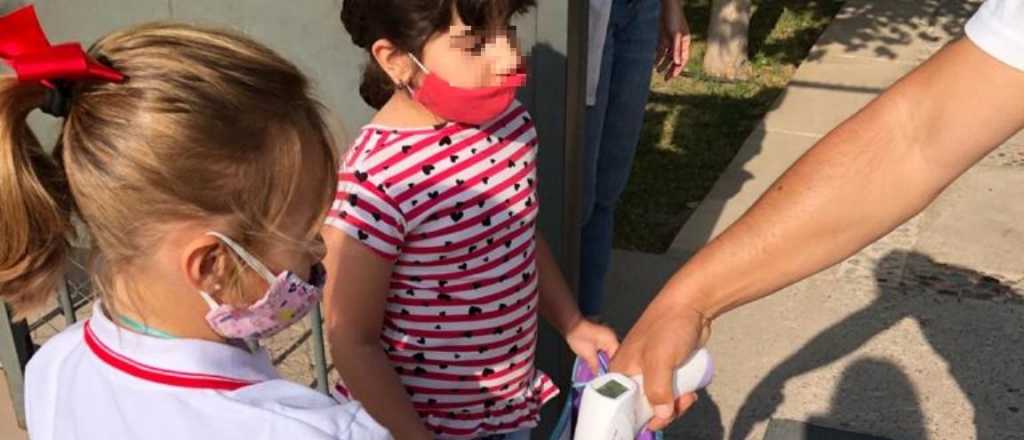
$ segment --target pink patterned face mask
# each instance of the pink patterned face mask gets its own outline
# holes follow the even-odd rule
[[[226,338],[233,339],[256,340],[272,336],[303,318],[319,303],[325,281],[325,269],[320,262],[312,266],[309,281],[304,280],[289,270],[274,276],[266,266],[231,239],[219,233],[209,232],[230,248],[248,265],[268,282],[269,288],[263,297],[248,307],[238,308],[225,304],[219,304],[206,292],[199,293],[211,308],[205,317],[214,332]]]

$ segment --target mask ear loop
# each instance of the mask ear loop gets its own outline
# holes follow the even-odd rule
[[[431,73],[421,61],[413,54],[409,53],[408,55],[413,62],[425,73],[429,75]],[[408,83],[402,81],[399,85],[399,87],[402,87],[408,92],[410,96],[414,96],[415,92]]]
[[[410,53],[408,55],[421,70],[425,73],[429,74],[431,73],[421,61],[414,55]]]
[[[277,278],[264,264],[253,256],[240,245],[236,242],[228,237],[218,232],[211,231],[206,234],[215,237],[231,249],[244,261],[270,284],[273,284]]]
[[[199,291],[200,295],[202,298],[208,305],[211,309],[215,309],[220,306],[211,296],[210,294],[205,291]]]

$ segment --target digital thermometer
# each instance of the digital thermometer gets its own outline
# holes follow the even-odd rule
[[[618,373],[609,373],[596,378],[587,385],[583,391],[574,439],[579,440],[633,440],[643,429],[653,416],[653,409],[644,393],[642,376],[628,377]],[[714,366],[710,355],[706,349],[700,349],[690,359],[673,373],[673,392],[676,397],[702,389],[710,383],[713,375]]]

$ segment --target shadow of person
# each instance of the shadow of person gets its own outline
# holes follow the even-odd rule
[[[883,359],[865,358],[857,361],[846,369],[833,395],[829,413],[811,416],[807,422],[814,425],[833,427],[844,430],[855,430],[861,426],[873,426],[882,425],[895,427],[901,435],[890,437],[894,440],[905,439],[909,440],[927,438],[919,399],[909,378],[897,365]]]
[[[720,408],[705,389],[698,392],[699,399],[687,413],[665,430],[665,439],[670,440],[674,439],[699,440],[721,440],[725,438],[725,433]]]
[[[749,394],[740,408],[729,437],[736,440],[748,438],[755,424],[770,418],[783,401],[785,385],[791,379],[832,363],[854,352],[874,337],[905,319],[914,320],[933,349],[945,361],[950,375],[957,384],[971,408],[947,409],[971,418],[977,439],[1010,438],[1024,431],[1024,419],[1019,412],[1024,403],[1024,350],[1019,349],[1024,342],[1023,302],[1021,295],[1006,282],[970,269],[936,262],[926,255],[915,252],[893,251],[883,257],[873,271],[879,295],[872,303],[819,334],[797,352],[774,368]],[[905,438],[901,430],[905,423],[897,417],[916,417],[915,413],[900,408],[906,403],[898,399],[903,391],[877,386],[882,379],[859,373],[860,382],[841,389],[844,398],[843,415],[832,413],[858,430],[898,438]],[[883,412],[891,415],[876,422],[855,418]],[[873,392],[885,392],[876,399],[868,394]]]

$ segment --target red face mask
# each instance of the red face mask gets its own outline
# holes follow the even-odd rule
[[[456,87],[430,71],[414,56],[410,55],[416,64],[427,74],[423,82],[417,90],[411,92],[413,99],[421,104],[435,115],[449,121],[475,125],[479,125],[493,120],[502,114],[514,102],[516,91],[526,83],[526,74],[521,72],[506,76],[502,84],[498,86],[475,88],[464,88]]]

